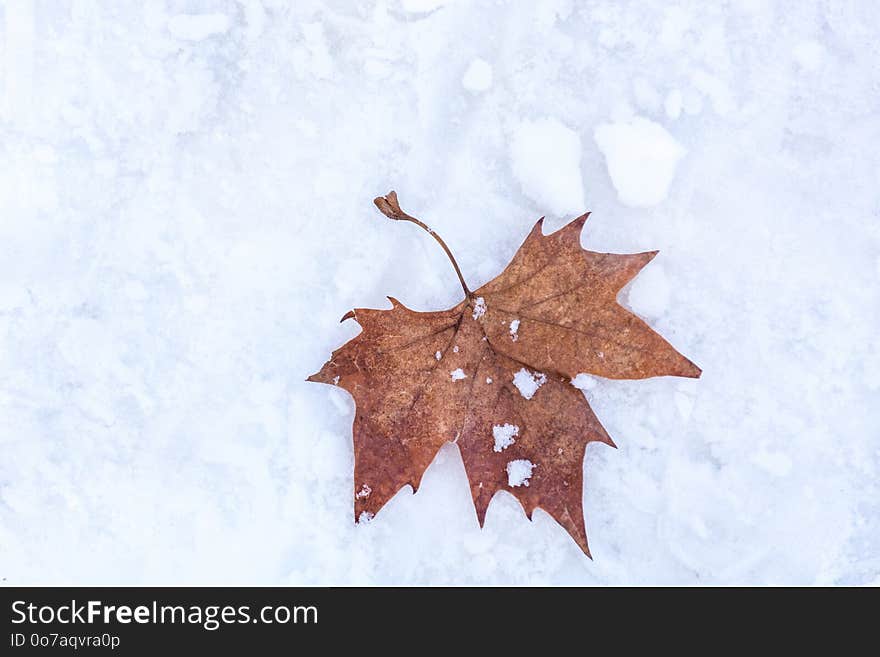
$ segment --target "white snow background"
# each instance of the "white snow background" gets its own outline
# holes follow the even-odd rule
[[[6,0],[0,4],[0,576],[5,584],[145,584],[880,584],[880,193],[880,4],[867,2],[527,2],[195,0],[107,2]],[[530,523],[513,497],[499,493],[480,532],[456,447],[443,448],[414,497],[406,488],[368,525],[352,524],[352,400],[341,390],[304,382],[358,327],[338,318],[352,307],[388,307],[387,293],[420,310],[445,309],[460,300],[460,286],[442,252],[426,233],[381,217],[370,201],[393,187],[405,208],[431,224],[453,248],[472,288],[498,274],[541,214],[552,231],[589,208],[583,244],[596,251],[661,253],[619,298],[705,370],[701,380],[608,381],[579,376],[579,384],[620,449],[591,445],[586,454],[584,504],[594,562],[542,511]]]

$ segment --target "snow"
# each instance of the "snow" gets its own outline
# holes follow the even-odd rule
[[[0,573],[8,585],[676,584],[880,584],[880,407],[879,186],[880,172],[876,29],[880,6],[870,2],[520,2],[499,7],[490,2],[290,3],[226,0],[125,3],[5,1],[0,12]],[[353,400],[343,389],[303,381],[361,328],[339,317],[351,308],[387,308],[388,293],[418,312],[450,308],[462,301],[461,289],[443,251],[425,232],[378,215],[370,199],[391,190],[450,245],[472,290],[499,274],[540,215],[547,234],[587,209],[593,211],[581,241],[596,252],[661,252],[618,298],[705,370],[702,379],[595,380],[588,401],[620,449],[591,443],[586,450],[583,502],[593,561],[540,509],[531,524],[512,495],[497,495],[480,531],[457,445],[442,448],[413,496],[407,486],[364,527],[352,523],[353,491]],[[686,150],[662,186],[670,161],[653,153],[659,129],[632,145],[635,117],[654,123]],[[180,14],[226,16],[192,41],[171,32]],[[462,78],[477,58],[492,67],[492,86],[475,94]],[[507,378],[486,369],[473,374],[530,408],[546,393],[524,402]],[[605,155],[594,139],[598,127],[616,127]],[[633,208],[650,191],[656,205]]]
[[[473,319],[476,320],[480,319],[484,315],[486,311],[486,305],[485,301],[483,297],[478,297],[475,302],[472,314]]]
[[[436,351],[434,356],[437,361],[441,360],[442,356],[442,352],[438,350],[439,351]]]
[[[470,64],[464,74],[462,80],[462,84],[464,88],[474,93],[478,93],[488,90],[492,84],[493,74],[491,65],[483,59],[475,58]]]
[[[636,277],[626,294],[627,306],[637,309],[637,315],[654,319],[660,317],[669,309],[672,292],[664,266],[657,262],[652,262]]]
[[[453,0],[402,0],[401,5],[406,11],[416,13],[425,13],[437,10]]]
[[[787,454],[780,452],[771,452],[764,450],[760,450],[755,453],[752,459],[754,463],[773,475],[777,477],[785,477],[791,472],[792,466],[792,460]]]
[[[458,368],[451,372],[450,373],[451,379],[454,381],[458,381],[467,378],[467,376],[461,368]]]
[[[664,108],[667,117],[672,120],[678,119],[681,115],[683,107],[683,99],[681,91],[678,89],[673,89],[668,94],[664,102]]]
[[[514,128],[510,144],[510,155],[513,173],[521,186],[523,193],[533,201],[539,212],[549,212],[561,216],[581,214],[586,208],[580,160],[582,148],[580,135],[555,117],[542,117],[535,120],[524,120]]]
[[[518,331],[520,324],[520,319],[515,319],[510,322],[509,327],[509,334],[512,341],[516,342],[518,339]]]
[[[808,40],[796,44],[792,49],[792,53],[796,62],[802,67],[808,71],[814,71],[818,70],[827,56],[826,49],[821,43],[813,40]]]
[[[168,25],[169,30],[176,38],[189,41],[201,41],[213,35],[225,34],[228,30],[230,21],[225,14],[206,14],[194,15],[180,14],[171,18]]]
[[[577,388],[584,391],[594,389],[599,383],[599,379],[586,373],[579,373],[571,382],[572,385]]]
[[[594,131],[595,143],[605,158],[609,174],[621,202],[628,206],[646,208],[658,205],[666,198],[674,178],[677,165],[686,151],[663,126],[643,117],[637,116],[625,122],[605,123],[599,125]]]
[[[513,383],[525,399],[530,400],[541,386],[546,382],[546,375],[542,373],[533,373],[522,367],[514,376]]]
[[[508,447],[515,443],[515,436],[519,436],[519,426],[506,423],[502,425],[494,425],[492,430],[494,442],[493,448],[495,452],[501,452]]]
[[[523,486],[529,487],[529,480],[532,476],[532,472],[535,466],[531,461],[524,459],[519,459],[508,462],[506,469],[508,476],[508,485],[512,487]]]

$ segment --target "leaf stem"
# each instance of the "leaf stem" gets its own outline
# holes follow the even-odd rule
[[[393,220],[400,221],[407,221],[415,224],[419,226],[427,232],[438,242],[445,252],[450,260],[454,268],[467,299],[472,300],[474,295],[469,289],[464,279],[461,271],[451,251],[442,238],[423,222],[403,211],[400,206],[395,191],[390,191],[385,197],[380,196],[374,199],[374,203],[379,210],[387,217]]]

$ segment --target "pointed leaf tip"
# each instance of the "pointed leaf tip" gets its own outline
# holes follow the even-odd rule
[[[482,530],[485,524],[486,512],[486,508],[480,509],[479,506],[476,510],[476,513],[479,526]]]
[[[574,230],[581,230],[585,224],[590,215],[590,212],[586,212],[572,220],[565,228],[570,228]]]
[[[581,232],[590,213],[588,212],[575,218],[552,234],[554,236],[562,239],[573,238],[579,242]]]

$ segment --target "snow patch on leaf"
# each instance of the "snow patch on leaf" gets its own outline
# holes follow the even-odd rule
[[[366,484],[363,484],[361,489],[355,496],[356,499],[363,499],[368,498],[372,491],[371,487]]]
[[[546,374],[536,372],[534,373],[530,372],[523,367],[514,375],[513,382],[514,384],[525,399],[530,400],[541,386],[546,382]]]
[[[529,487],[529,480],[532,475],[532,471],[537,466],[527,459],[519,459],[508,462],[506,469],[508,476],[508,485],[512,487],[523,486]]]
[[[467,376],[461,368],[457,368],[457,369],[450,372],[451,379],[454,381],[458,381],[467,378]]]
[[[512,341],[518,341],[518,331],[520,324],[520,319],[515,319],[510,322],[509,329],[509,333]]]
[[[507,423],[493,426],[494,452],[501,452],[516,442],[514,436],[519,436],[519,426]]]
[[[480,319],[485,313],[487,308],[485,301],[483,297],[478,297],[475,302],[472,315],[473,319],[476,320]]]

